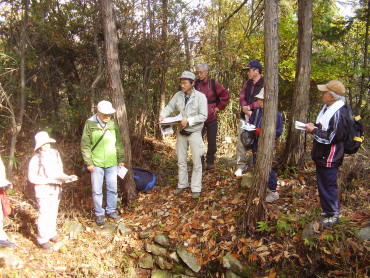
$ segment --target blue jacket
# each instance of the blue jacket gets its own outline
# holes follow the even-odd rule
[[[256,128],[262,128],[262,122],[263,112],[263,108],[259,108],[254,110],[249,120],[250,125],[251,124],[255,124]],[[281,136],[283,129],[283,119],[281,114],[278,110],[277,114],[276,129],[276,135],[275,139],[279,138]],[[260,136],[256,136],[256,139],[252,147],[252,151],[254,152],[257,152],[258,144],[258,137]]]

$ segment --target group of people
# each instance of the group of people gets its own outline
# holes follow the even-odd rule
[[[217,117],[218,113],[226,108],[230,99],[229,92],[217,81],[210,78],[208,66],[203,63],[196,66],[197,76],[189,71],[183,72],[179,78],[181,90],[173,96],[166,107],[160,112],[159,121],[177,111],[181,113],[182,117],[177,135],[176,152],[178,160],[178,186],[174,193],[178,195],[189,187],[187,164],[187,154],[190,145],[193,164],[190,186],[193,199],[200,198],[202,190],[202,170],[214,170],[217,147],[216,143],[218,122]],[[333,80],[324,85],[318,85],[324,105],[318,116],[315,124],[311,123],[306,124],[306,131],[314,136],[312,157],[316,164],[318,188],[322,210],[322,223],[326,226],[338,223],[340,211],[337,184],[338,168],[342,162],[344,154],[343,143],[345,139],[349,121],[347,109],[345,105],[345,88],[340,81]],[[117,176],[118,166],[124,166],[124,151],[118,125],[113,116],[116,111],[110,102],[103,100],[97,104],[97,113],[89,118],[85,123],[81,143],[81,150],[86,169],[91,173],[92,194],[96,224],[100,226],[105,224],[106,216],[118,222],[121,218],[117,212]],[[34,186],[38,209],[37,227],[38,231],[37,242],[42,249],[52,249],[52,244],[60,240],[57,233],[57,217],[63,184],[77,180],[76,175],[65,175],[60,153],[50,145],[57,142],[46,132],[42,130],[35,135],[35,146],[28,170],[28,179]],[[256,163],[256,154],[258,150],[258,138],[261,134],[264,100],[264,80],[262,74],[262,66],[259,61],[252,59],[244,69],[248,75],[240,93],[241,118],[244,122],[254,124],[256,140],[254,140],[251,155],[241,140],[242,131],[238,132],[237,151],[235,176],[241,176]],[[9,240],[3,229],[3,218],[10,213],[5,191],[12,184],[6,177],[4,165],[0,158],[0,247],[11,247],[16,245]],[[277,173],[272,169],[269,176],[267,202],[272,202],[280,198],[276,190],[277,184]],[[281,113],[277,111],[276,139],[282,134],[283,124]],[[103,184],[105,180],[106,186],[106,207],[103,209]],[[207,136],[208,149],[206,154],[203,136]]]

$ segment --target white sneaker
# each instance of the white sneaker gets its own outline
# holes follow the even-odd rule
[[[267,195],[265,201],[269,203],[273,202],[279,199],[279,196],[278,192],[275,191],[275,192],[270,191]]]
[[[242,168],[238,168],[235,172],[234,174],[237,178],[238,177],[242,176],[243,172],[243,169]]]

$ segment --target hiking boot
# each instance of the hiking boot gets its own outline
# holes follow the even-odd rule
[[[214,170],[215,169],[215,165],[212,163],[213,164],[209,164],[207,163],[205,170]]]
[[[40,248],[44,249],[45,250],[52,250],[52,245],[48,242],[40,244],[39,243]]]
[[[51,238],[50,241],[54,243],[56,243],[60,241],[60,238],[57,236],[55,236]]]
[[[186,188],[177,188],[174,193],[176,195],[178,195],[182,193],[185,189]]]
[[[270,191],[267,195],[265,201],[269,203],[273,202],[279,199],[279,195],[278,192],[274,191],[276,192]]]
[[[105,222],[104,216],[96,216],[96,220],[95,221],[98,226],[102,226],[106,223]]]
[[[199,192],[193,192],[192,194],[192,198],[195,199],[199,199],[201,195],[201,193]]]
[[[122,219],[121,218],[121,216],[120,216],[115,212],[109,214],[107,214],[107,217],[117,221],[118,220]]]
[[[339,217],[338,215],[335,215],[331,216],[324,218],[321,222],[324,228],[327,227],[334,225],[339,223]]]
[[[16,245],[15,243],[11,242],[8,240],[0,240],[0,247],[15,247]]]

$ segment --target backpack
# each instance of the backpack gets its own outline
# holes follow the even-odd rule
[[[156,175],[146,170],[138,168],[133,168],[134,180],[138,191],[147,191],[153,188],[153,187],[156,183],[156,179],[157,179]]]
[[[213,79],[211,79],[211,85],[212,89],[215,99],[216,100],[210,101],[207,99],[208,104],[216,103],[217,105],[220,101],[220,100],[217,94],[216,85],[216,81]],[[201,80],[197,79],[195,82],[195,86],[194,84],[195,89],[197,89]]]
[[[352,154],[356,153],[361,146],[362,143],[364,139],[363,135],[364,131],[363,123],[362,122],[361,117],[360,115],[354,116],[353,112],[350,106],[346,104],[347,108],[349,121],[348,130],[347,136],[344,142],[344,153],[347,154]]]
[[[241,134],[240,135],[240,139],[243,145],[246,149],[251,149],[256,140],[256,135],[254,130],[250,131],[251,130],[242,130]],[[256,109],[254,113],[255,113],[254,118],[253,124],[256,126],[258,117],[258,113],[259,114],[261,110],[260,109]]]

